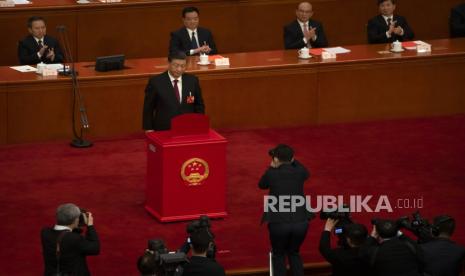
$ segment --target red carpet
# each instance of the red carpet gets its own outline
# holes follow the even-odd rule
[[[267,150],[277,143],[288,143],[296,149],[296,155],[313,173],[305,191],[312,195],[378,195],[387,194],[394,206],[398,198],[423,198],[422,214],[429,218],[436,214],[447,213],[458,219],[457,231],[454,238],[465,245],[465,211],[463,207],[465,175],[465,116],[298,128],[237,131],[224,129],[221,133],[229,140],[228,153],[228,218],[214,221],[213,226],[219,250],[218,259],[227,269],[266,266],[269,247],[266,227],[259,224],[262,210],[262,192],[257,187],[257,181],[269,163]],[[159,224],[143,210],[145,166],[144,140],[140,136],[125,139],[96,141],[93,148],[82,150],[70,148],[67,142],[5,146],[0,147],[0,199],[1,275],[38,275],[43,271],[39,235],[40,227],[54,224],[54,212],[57,205],[66,202],[73,202],[93,212],[96,226],[102,241],[101,256],[89,258],[91,270],[97,275],[136,275],[136,259],[144,250],[148,238],[163,238],[171,249],[177,248],[185,238],[185,223]],[[311,223],[308,237],[302,249],[305,262],[317,262],[322,260],[317,251],[317,243],[323,224],[318,218]],[[391,214],[354,214],[355,220],[368,224],[372,216],[396,217],[412,213],[414,209],[397,209]]]

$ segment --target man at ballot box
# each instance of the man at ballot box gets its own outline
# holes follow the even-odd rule
[[[307,2],[303,2],[298,5],[296,12],[296,17],[298,18],[288,25],[284,26],[284,39],[285,49],[298,49],[306,47],[311,48],[318,48],[327,47],[328,45],[322,24],[314,20],[310,20],[313,14],[312,5]]]
[[[163,73],[150,78],[145,90],[145,94],[143,110],[143,128],[145,131],[162,130],[169,130],[171,125],[171,119],[178,115],[186,113],[204,113],[205,108],[200,87],[198,78],[196,76],[184,73],[186,68],[186,55],[182,52],[170,54],[168,58],[168,70]]]
[[[199,27],[199,10],[195,7],[187,7],[183,9],[182,14],[184,26],[180,29],[171,33],[171,36],[169,48],[170,53],[182,51],[187,55],[212,54],[217,54],[216,46],[211,32],[205,28]]]
[[[414,36],[413,32],[409,26],[406,19],[404,17],[397,15],[393,15],[396,8],[396,0],[377,0],[378,3],[379,15],[369,20],[367,26],[367,30],[368,42],[372,44],[381,43],[391,43],[395,41],[403,41],[412,40]]]
[[[37,64],[41,62],[46,63],[59,63],[63,62],[63,56],[58,41],[54,38],[46,35],[46,24],[44,18],[38,16],[29,17],[27,24],[29,35],[18,43],[18,56],[20,64],[25,65]]]

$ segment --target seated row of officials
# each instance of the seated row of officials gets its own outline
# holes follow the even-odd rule
[[[45,20],[41,17],[31,17],[26,24],[30,35],[18,43],[18,56],[21,64],[54,63],[63,62],[63,55],[57,40],[47,35]],[[213,54],[218,53],[213,37],[212,32],[199,26],[199,10],[194,7],[183,8],[182,15],[184,27],[171,33],[169,49],[170,53],[184,52],[187,56],[192,55],[198,55],[202,53]],[[314,48],[328,47],[328,43],[322,23],[312,19],[313,13],[312,5],[307,2],[301,2],[296,9],[296,19],[284,27],[284,45],[286,49],[297,49],[305,47]],[[369,20],[367,27],[368,43],[390,43],[397,40],[402,41],[414,39],[414,34],[407,22],[406,18],[394,13],[396,8],[396,0],[377,0],[380,14]],[[465,3],[452,8],[450,18],[450,29],[451,37],[465,37]]]

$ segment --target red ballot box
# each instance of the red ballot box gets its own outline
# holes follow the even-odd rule
[[[198,219],[200,215],[207,215],[212,218],[226,217],[226,139],[209,127],[208,117],[201,114],[185,114],[173,118],[171,130],[151,132],[147,133],[147,165],[146,198],[145,207],[148,212],[162,222],[167,222],[183,220]]]

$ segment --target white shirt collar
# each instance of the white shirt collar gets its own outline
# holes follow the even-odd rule
[[[382,15],[385,21],[388,22],[386,21],[390,18],[392,22],[393,18],[393,15],[389,16],[386,16]]]
[[[34,36],[33,37],[38,44],[39,40],[43,41],[42,42],[42,44],[45,44],[44,41],[45,36],[41,38],[40,39]]]
[[[171,75],[169,71],[168,70],[168,74],[171,82],[173,85],[173,81],[177,79],[176,78],[175,78]],[[178,84],[182,82],[182,76],[181,74],[181,77],[178,78],[177,81],[178,79]]]
[[[300,26],[303,26],[305,23],[308,27],[309,21],[303,22],[301,22],[301,21],[297,19],[298,22]]]
[[[192,30],[188,28],[186,28],[188,32],[190,38],[191,36],[192,38],[192,33],[195,32],[197,37],[198,37],[198,35],[197,28],[193,30]]]
[[[55,225],[54,228],[54,230],[59,231],[61,231],[65,230],[72,231],[72,229],[66,226],[59,225]]]

